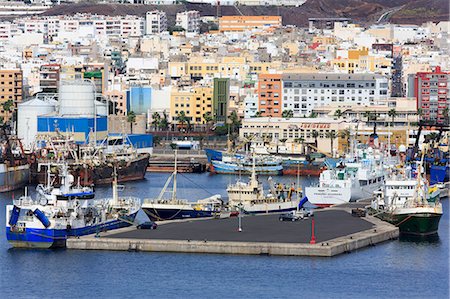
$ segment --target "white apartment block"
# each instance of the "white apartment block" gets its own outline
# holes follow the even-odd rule
[[[282,78],[283,86],[282,110],[292,110],[295,117],[307,116],[311,114],[314,108],[336,103],[343,104],[351,104],[365,106],[373,106],[388,98],[388,78],[380,75],[370,74],[328,74],[324,73],[320,74],[283,74]]]
[[[158,34],[162,32],[167,31],[167,17],[165,12],[156,10],[154,11],[150,11],[146,13],[146,22],[145,31],[147,35],[151,35]]]
[[[244,114],[244,118],[248,118],[255,117],[256,114],[259,110],[259,105],[258,96],[255,92],[255,94],[248,93],[250,94],[245,95],[244,101],[245,109]]]
[[[200,25],[199,27],[200,21],[200,15],[198,11],[184,11],[186,12],[177,13],[176,18],[176,26],[181,27],[185,29],[187,33],[198,33],[199,31]]]

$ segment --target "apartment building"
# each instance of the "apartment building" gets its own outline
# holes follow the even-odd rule
[[[171,100],[170,115],[173,120],[178,123],[179,121],[178,115],[183,111],[186,117],[191,124],[205,124],[205,121],[203,115],[208,112],[212,113],[213,93],[213,88],[209,87],[202,86],[198,87],[194,87],[186,90],[180,89],[176,89],[172,90],[171,96]]]
[[[185,29],[186,33],[199,33],[200,25],[200,13],[197,11],[184,11],[186,12],[177,13],[176,18],[176,26],[180,27]]]
[[[167,31],[167,18],[166,13],[162,11],[154,10],[155,11],[150,11],[146,13],[146,22],[145,31],[146,35],[152,35],[159,34],[162,32]]]
[[[259,111],[262,116],[277,117],[281,117],[282,113],[282,74],[260,74],[259,77],[258,91],[259,105]]]
[[[39,71],[39,75],[40,87],[41,91],[49,93],[55,93],[58,91],[60,79],[61,66],[58,64],[47,64],[41,66]]]
[[[234,31],[244,31],[256,29],[263,29],[278,28],[282,26],[282,16],[224,16],[219,18],[219,28],[220,32]]]
[[[417,103],[417,109],[420,111],[421,119],[429,121],[435,121],[438,123],[449,123],[450,94],[449,90],[450,82],[450,73],[442,71],[440,66],[436,66],[429,72],[419,72],[414,75],[410,75],[408,79],[409,82],[408,87],[408,96],[416,97]]]
[[[279,111],[284,110],[292,110],[295,117],[310,115],[316,107],[327,105],[334,103],[345,103],[366,106],[371,106],[376,105],[379,101],[388,99],[388,80],[385,76],[370,74],[335,74],[319,73],[317,74],[283,74],[282,78],[283,84],[283,100],[279,100],[280,105]]]
[[[23,81],[22,71],[17,69],[12,70],[0,70],[0,116],[6,121],[10,120],[12,116],[12,109],[9,111],[5,111],[3,104],[9,100],[13,101],[13,108],[17,108],[18,103],[22,102],[23,91],[22,86],[22,79]]]

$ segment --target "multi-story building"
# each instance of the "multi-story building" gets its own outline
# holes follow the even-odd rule
[[[13,69],[15,70],[0,70],[0,112],[1,112],[0,116],[3,117],[4,121],[8,121],[11,117],[13,108],[17,108],[17,104],[21,102],[23,93],[22,86],[22,79],[23,79],[21,70]],[[8,112],[3,109],[5,108],[3,104],[8,101],[12,101],[12,105]]]
[[[278,28],[282,26],[282,16],[224,16],[219,18],[219,29],[221,32],[234,31],[244,31],[256,29],[261,29]]]
[[[371,106],[375,105],[380,101],[388,99],[388,80],[385,76],[370,74],[333,74],[321,73],[319,74],[283,74],[282,78],[283,82],[283,101],[279,100],[279,111],[281,116],[281,110],[292,110],[295,117],[310,115],[315,107],[327,105],[334,103],[345,103],[366,106]]]
[[[218,122],[222,122],[226,121],[230,94],[230,79],[226,78],[214,78],[213,93],[213,108],[212,112],[214,119]]]
[[[282,114],[282,82],[281,84],[282,74],[260,74],[259,77],[258,91],[259,105],[259,111],[261,116],[280,117]]]
[[[47,65],[42,65],[40,68],[39,74],[40,86],[41,91],[51,93],[55,93],[57,92],[59,87],[60,77],[61,66],[58,64],[45,64]]]
[[[177,123],[179,123],[179,114],[183,111],[188,121],[192,124],[205,124],[204,114],[208,112],[212,113],[213,89],[212,87],[199,86],[188,89],[184,89],[172,90],[171,97],[171,101],[170,114],[172,119]]]
[[[127,111],[132,111],[137,114],[147,114],[151,107],[151,93],[152,91],[150,87],[137,86],[133,86],[126,92],[127,106]]]
[[[147,35],[159,34],[160,33],[164,31],[167,31],[167,18],[166,13],[162,11],[154,10],[155,11],[150,11],[146,13],[146,22],[145,31]]]
[[[449,90],[450,82],[450,73],[442,71],[440,67],[438,66],[433,68],[431,72],[419,72],[409,77],[408,92],[408,96],[416,97],[417,103],[417,108],[422,120],[435,121],[438,123],[449,123],[450,94]]]
[[[184,28],[187,33],[199,33],[200,23],[200,13],[197,11],[187,11],[183,12],[177,13],[176,18],[176,26],[183,28]]]

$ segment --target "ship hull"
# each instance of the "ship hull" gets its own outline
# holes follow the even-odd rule
[[[436,234],[438,230],[439,226],[440,219],[443,214],[435,213],[429,213],[425,212],[423,213],[412,213],[398,214],[386,213],[380,214],[379,218],[392,224],[399,227],[400,233],[404,234],[419,235],[429,235]]]
[[[242,208],[244,214],[265,214],[274,213],[289,212],[297,209],[298,203],[298,201],[289,201],[285,202],[274,203],[260,204],[244,204]]]
[[[0,164],[0,192],[6,192],[15,190],[23,187],[29,182],[30,168],[28,164],[24,165],[15,166],[9,167],[4,164]]]
[[[42,249],[57,248],[62,248],[66,246],[66,241],[68,237],[75,237],[92,234],[100,232],[107,231],[130,226],[137,214],[137,212],[124,217],[123,220],[119,219],[112,220],[96,225],[82,227],[78,228],[62,229],[57,229],[27,228],[19,229],[9,226],[6,227],[6,236],[8,241],[13,247],[20,248],[38,248]]]
[[[212,161],[211,172],[221,174],[251,174],[252,170],[252,165],[240,165],[233,163],[227,163],[219,161]],[[265,175],[282,175],[282,171],[283,169],[282,165],[256,165],[255,170],[256,174]]]
[[[166,208],[162,207],[142,207],[142,209],[152,222],[153,221],[176,220],[181,219],[200,218],[209,217],[213,217],[213,211],[209,210],[195,210],[190,208],[176,207],[170,207]]]
[[[98,185],[107,184],[111,184],[113,179],[113,174],[114,168],[112,163],[111,163],[85,168],[79,165],[69,165],[70,172],[74,177],[76,182],[79,179],[81,185],[88,186],[93,184]],[[139,157],[128,162],[120,161],[117,170],[118,182],[120,183],[144,179],[149,161],[149,155],[144,154]],[[33,168],[35,172],[31,174],[37,184],[46,184],[47,170],[46,165],[43,165],[40,170],[37,170],[37,166]]]
[[[319,207],[328,207],[333,205],[342,204],[350,202],[352,195],[350,189],[340,188],[306,187],[305,190],[305,194],[311,204],[313,204]]]
[[[320,175],[325,169],[325,168],[319,165],[307,165],[298,167],[298,166],[290,164],[291,165],[283,165],[283,169],[282,171],[283,175],[289,175],[310,176],[320,176]]]

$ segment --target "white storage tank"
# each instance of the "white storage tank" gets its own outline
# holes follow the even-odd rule
[[[107,104],[103,102],[97,101],[96,102],[96,114],[99,115],[106,116],[107,114]]]
[[[17,132],[18,136],[22,141],[25,148],[29,149],[35,140],[37,133],[37,117],[43,115],[49,114],[55,111],[56,107],[56,101],[48,102],[35,98],[28,101],[18,104],[17,123]]]
[[[64,115],[72,115],[89,116],[93,116],[95,112],[95,92],[93,83],[89,81],[83,80],[85,81],[62,81],[60,85],[59,94],[59,114],[63,116]]]

